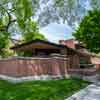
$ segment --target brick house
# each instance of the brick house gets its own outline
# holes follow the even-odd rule
[[[66,77],[74,76],[83,78],[87,78],[96,76],[97,72],[96,68],[92,67],[88,67],[88,65],[92,65],[95,64],[97,68],[100,68],[100,58],[88,52],[87,51],[83,46],[74,40],[72,39],[68,40],[61,40],[60,39],[59,44],[53,43],[47,41],[39,40],[34,40],[26,43],[18,44],[12,47],[11,49],[15,51],[14,52],[20,53],[20,55],[27,54],[27,53],[32,55],[23,55],[27,57],[13,57],[6,59],[4,59],[0,60],[0,78],[6,79],[5,78],[9,78],[7,77],[6,76],[12,77],[10,79],[15,78],[16,81],[19,77],[20,80],[28,79],[28,80],[32,79],[34,80],[41,79],[39,80],[44,79],[53,78],[53,79]],[[87,65],[84,67],[83,69],[83,65]],[[30,56],[32,57],[29,57]],[[17,77],[17,79],[16,78]]]
[[[13,50],[16,52],[22,53],[26,52],[30,52],[32,56],[40,56],[44,57],[49,56],[53,54],[55,54],[66,55],[70,60],[70,66],[73,68],[79,68],[81,64],[81,67],[86,64],[91,65],[91,64],[95,64],[98,67],[100,63],[100,59],[99,57],[92,54],[87,51],[84,46],[83,46],[77,42],[73,39],[68,39],[70,40],[61,40],[60,39],[59,44],[52,43],[47,41],[39,40],[34,40],[30,42],[17,45],[11,48]],[[28,56],[27,54],[26,56]]]
[[[79,62],[79,64],[82,63],[86,64],[84,63],[88,64],[92,64],[96,65],[97,69],[98,68],[100,67],[100,56],[98,56],[88,51],[83,45],[78,43],[78,42],[73,39],[68,39],[70,40],[60,40],[59,43],[68,47],[71,48],[77,52],[71,55],[73,59],[75,55],[76,57],[75,58],[75,62]]]

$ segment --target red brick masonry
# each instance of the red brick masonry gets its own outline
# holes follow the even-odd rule
[[[69,75],[74,74],[85,76],[92,76],[96,74],[97,73],[96,69],[91,68],[91,69],[86,68],[84,69],[68,69],[68,73]]]
[[[69,59],[68,58],[54,57],[56,58],[52,57],[50,58],[13,58],[5,60],[0,60],[0,75],[5,75],[13,77],[20,77],[33,76],[37,75],[35,76],[46,75],[51,75],[55,76],[59,75],[57,76],[62,75],[62,76],[65,75],[77,74],[81,75],[79,74],[84,75],[94,75],[96,73],[96,69],[78,69],[74,68],[74,69],[70,67]]]

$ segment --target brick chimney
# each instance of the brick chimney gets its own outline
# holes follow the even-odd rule
[[[67,40],[60,40],[59,43],[68,47],[71,48],[75,49],[75,40],[74,39],[71,39]]]

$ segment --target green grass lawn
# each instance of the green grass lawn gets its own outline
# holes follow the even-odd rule
[[[77,79],[68,79],[66,80],[58,80],[42,81],[34,81],[26,82],[15,84],[9,83],[5,81],[1,80],[0,81],[0,100],[63,100],[69,96],[70,96],[77,91],[85,87],[89,84],[88,82]]]

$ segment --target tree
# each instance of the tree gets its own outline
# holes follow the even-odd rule
[[[90,4],[93,9],[98,9],[96,8],[100,9],[100,0],[90,0]]]
[[[85,9],[81,7],[80,9],[79,6],[81,6],[79,2],[78,1],[80,0],[54,0],[51,2],[50,2],[51,0],[41,0],[41,5],[44,4],[45,4],[44,9],[41,7],[40,8],[40,12],[38,16],[38,21],[41,26],[45,26],[50,23],[54,22],[61,23],[67,23],[71,26],[73,26],[73,25],[75,21],[76,20],[80,21],[79,20],[80,16],[75,16],[78,14],[76,13],[83,12],[83,9]]]
[[[29,28],[25,30],[27,31],[24,32],[22,40],[24,40],[21,42],[27,42],[38,39],[39,40],[46,40],[46,39],[43,35],[39,33],[39,28],[37,23],[32,21],[30,21],[30,24],[29,22],[27,26],[29,26],[25,28]]]
[[[77,24],[79,24],[86,14],[87,14],[88,10],[95,8],[99,8],[98,7],[100,8],[100,0],[40,0],[41,2],[40,1],[39,13],[37,13],[38,21],[39,25],[43,26],[41,27],[45,26],[50,23],[54,22],[59,23],[63,23],[67,24],[73,28],[75,29]]]
[[[5,24],[3,27],[4,27],[4,31],[8,31],[7,32],[9,31],[9,27],[11,27],[11,25],[15,24],[16,22],[21,29],[22,29],[26,28],[24,27],[27,23],[28,18],[29,19],[34,15],[33,10],[34,9],[36,8],[33,8],[32,4],[32,0],[1,0],[0,3],[0,14],[1,14],[0,18],[2,21],[3,22],[3,19],[4,21],[5,19],[2,18],[5,18],[6,16],[6,19]]]
[[[92,52],[99,53],[100,51],[100,11],[98,8],[97,10],[89,11],[88,15],[84,17],[84,18],[80,24],[78,28],[74,34],[75,38],[81,42],[86,45],[87,49],[90,49],[88,50]]]
[[[10,37],[9,33],[5,32],[0,32],[0,58],[3,58],[8,57],[14,54],[13,53],[13,52],[10,51],[9,48],[11,45],[11,41],[8,39],[10,38],[9,35]]]
[[[30,23],[34,23],[35,22],[31,20],[37,10],[38,6],[39,6],[38,3],[39,0],[33,0],[35,1],[31,0],[0,0],[0,51],[3,51],[0,54],[1,57],[6,57],[10,54],[8,53],[7,55],[8,50],[9,51],[8,49],[11,45],[12,44],[11,41],[12,36],[16,35],[17,34],[18,36],[19,32],[21,36],[27,35],[26,36],[26,40],[28,37],[28,40],[31,39],[31,37],[29,38],[28,34],[26,33],[32,33],[32,35],[31,36],[35,34],[36,37],[36,32],[33,30],[39,30],[34,26],[35,27],[31,27]],[[37,35],[40,36],[39,32]],[[42,38],[42,35],[41,36]]]

